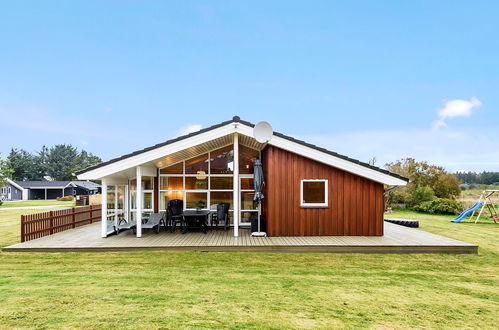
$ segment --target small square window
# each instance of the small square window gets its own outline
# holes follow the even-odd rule
[[[328,180],[301,180],[301,189],[300,187],[301,195],[301,207],[328,207]]]

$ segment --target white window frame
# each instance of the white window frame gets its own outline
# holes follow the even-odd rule
[[[305,208],[323,208],[328,207],[328,180],[326,179],[302,179],[300,182],[300,207]],[[324,182],[325,196],[325,202],[323,203],[306,203],[304,202],[303,189],[303,183],[306,182]]]
[[[154,184],[155,186],[154,179],[155,176],[146,175],[141,176],[144,177],[151,177],[152,179],[153,189],[142,189],[142,213],[153,213],[154,211],[155,206],[156,202],[154,194]],[[129,203],[130,215],[132,214],[136,214],[137,210],[137,208],[132,208],[133,204],[132,203],[132,193],[135,193],[135,199],[136,197],[137,198],[136,189],[133,189],[129,188]],[[152,194],[152,208],[148,209],[144,208],[144,200],[145,200],[144,196],[147,192]],[[136,177],[131,177],[128,182],[128,186],[131,187],[131,182],[132,180],[136,180]],[[137,201],[137,199],[136,198],[135,202]],[[159,180],[158,183],[159,185]],[[138,218],[137,216],[136,219]]]
[[[228,146],[233,146],[232,142],[226,145],[201,153],[204,154],[208,154],[208,173],[204,174],[208,178],[207,189],[202,190],[186,189],[185,177],[193,177],[200,176],[197,174],[186,174],[185,163],[190,160],[199,157],[201,154],[184,160],[169,164],[163,167],[159,168],[158,173],[159,173],[158,186],[158,203],[160,203],[161,193],[166,192],[182,192],[184,203],[184,210],[193,210],[187,208],[187,200],[186,193],[207,193],[207,206],[203,209],[210,210],[211,208],[211,192],[230,192],[234,195],[237,194],[241,204],[241,192],[254,192],[254,189],[246,189],[242,190],[240,189],[236,192],[232,189],[211,189],[211,179],[215,177],[232,177],[234,181],[234,174],[211,174],[211,154],[219,150]],[[183,189],[161,189],[161,177],[183,177]],[[176,165],[182,163],[182,174],[161,174],[161,170],[168,167]],[[253,178],[254,174],[239,174],[239,180],[242,178]],[[246,210],[240,209],[239,212],[257,212],[260,211],[256,209]],[[244,146],[259,152],[259,157],[261,160],[261,151],[248,146]],[[232,205],[228,212],[234,212]],[[246,225],[250,223],[241,223],[239,224]]]

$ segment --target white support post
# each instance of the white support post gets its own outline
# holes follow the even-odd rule
[[[47,188],[45,188],[45,200],[47,200]]]
[[[114,192],[114,215],[115,213],[114,220],[115,228],[117,228],[118,224],[118,187],[116,184],[114,187],[115,194]]]
[[[124,210],[124,217],[125,221],[129,222],[129,184],[125,185],[124,198],[124,206],[123,204]]]
[[[239,153],[238,134],[234,132],[233,145],[234,143],[233,170],[233,176],[234,174],[233,183],[233,217],[234,233],[234,237],[239,237],[239,227],[240,209],[239,202],[240,198],[239,187]]]
[[[137,166],[136,169],[136,204],[137,202],[136,209],[136,236],[141,238],[142,230],[141,226],[142,222],[142,173],[141,166]]]
[[[102,188],[101,189],[101,219],[101,237],[105,238],[106,236],[107,238],[107,180],[103,177],[101,184]]]
[[[66,196],[65,195],[65,190],[66,189],[62,188],[62,197]]]

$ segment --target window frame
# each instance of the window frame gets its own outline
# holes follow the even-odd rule
[[[327,208],[328,206],[328,179],[303,179],[301,180],[300,181],[300,207],[305,208]],[[323,203],[306,203],[304,202],[303,189],[303,183],[306,182],[324,182],[325,198],[325,202]]]

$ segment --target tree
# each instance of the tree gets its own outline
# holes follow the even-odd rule
[[[47,176],[48,166],[48,161],[49,149],[44,145],[43,145],[41,150],[39,151],[35,157],[36,164],[35,166],[35,170],[36,176],[38,180],[42,180]]]
[[[78,171],[89,167],[100,163],[102,162],[101,158],[85,151],[86,150],[82,150],[78,156],[75,159],[73,166],[73,173]]]
[[[100,158],[83,150],[79,153],[77,149],[71,145],[61,144],[60,145],[56,145],[47,150],[43,151],[39,153],[39,158],[42,159],[42,157],[46,159],[46,174],[54,180],[74,180],[75,178],[74,173],[78,171],[101,162]]]
[[[12,170],[12,178],[17,181],[32,180],[36,181],[43,180],[48,176],[53,180],[71,180],[75,179],[73,174],[78,171],[101,162],[100,158],[84,150],[78,152],[77,148],[65,143],[48,148],[44,145],[41,150],[34,155],[27,151],[22,149],[12,149],[7,159],[7,164]]]
[[[2,187],[6,185],[7,181],[6,179],[12,176],[13,170],[8,166],[7,162],[0,158],[0,187]]]
[[[412,158],[405,158],[392,163],[387,164],[386,168],[392,172],[399,174],[410,179],[410,182],[404,187],[400,187],[394,190],[389,193],[389,201],[393,203],[405,203],[413,206],[418,204],[427,199],[434,193],[437,198],[448,198],[453,199],[460,194],[459,181],[454,175],[447,173],[443,167],[429,164],[424,161],[417,161]]]
[[[71,145],[61,144],[52,147],[48,150],[47,157],[47,175],[53,180],[59,181],[68,180],[72,180],[73,178],[74,163],[78,155],[77,149]]]
[[[36,162],[32,154],[25,150],[12,148],[7,158],[7,166],[13,171],[12,176],[13,181],[33,180],[37,180],[38,178],[36,167]]]

